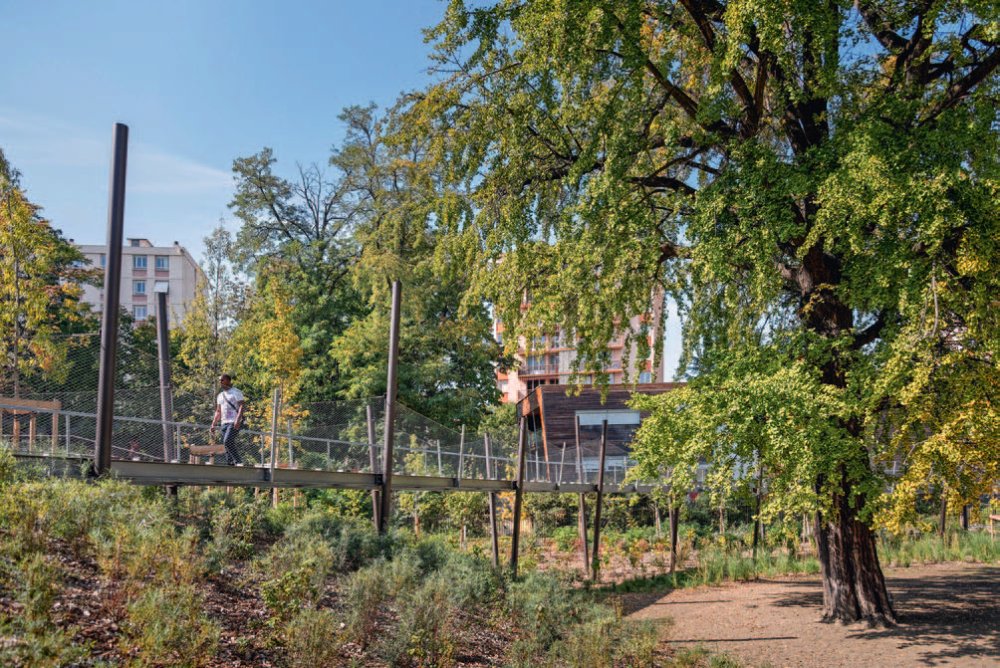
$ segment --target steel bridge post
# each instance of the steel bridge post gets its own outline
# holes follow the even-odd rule
[[[602,421],[602,430],[600,446],[598,479],[597,484],[597,493],[594,520],[594,541],[593,545],[591,567],[593,580],[597,581],[599,577],[599,564],[600,528],[604,486],[604,472],[606,456],[607,434],[607,429],[608,423],[606,419]]]
[[[524,489],[527,430],[527,419],[523,414],[520,418],[516,471],[515,494],[513,513],[512,540],[511,547],[510,567],[513,578],[517,576],[518,566],[518,556],[520,537],[521,514],[522,510]]]
[[[114,126],[113,157],[110,179],[109,208],[107,234],[107,251],[105,273],[97,404],[97,418],[93,471],[97,476],[110,473],[114,414],[114,392],[119,321],[121,269],[128,141],[128,126],[117,122]]]
[[[401,284],[400,279],[395,279],[392,284],[392,295],[388,360],[383,456],[382,486],[381,493],[381,506],[379,514],[379,533],[384,534],[388,531],[391,515],[394,432],[394,424],[396,407],[398,378],[398,351],[400,318]]]

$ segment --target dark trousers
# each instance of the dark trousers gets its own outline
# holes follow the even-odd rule
[[[235,465],[242,462],[236,447],[236,440],[239,432],[234,423],[222,423],[222,439],[226,453],[226,463],[229,465]]]

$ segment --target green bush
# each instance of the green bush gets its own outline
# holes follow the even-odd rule
[[[268,506],[265,498],[259,501],[252,498],[238,500],[229,498],[210,510],[210,520],[211,544],[208,550],[209,564],[216,570],[224,569],[227,562],[231,560],[245,560],[253,555],[256,541],[270,535],[272,526],[267,521]]]
[[[74,644],[73,639],[76,628],[59,629],[53,626],[51,613],[61,575],[56,565],[42,553],[32,553],[23,557],[13,568],[12,581],[20,609],[18,614],[8,616],[0,613],[0,665],[55,667],[71,664],[85,657],[88,652],[88,646]]]
[[[512,583],[508,590],[507,604],[513,618],[525,632],[529,632],[533,637],[536,648],[540,650],[547,650],[550,645],[561,638],[568,627],[582,621],[585,609],[589,607],[580,593],[570,590],[554,576],[538,572],[531,572],[522,581]]]
[[[451,552],[442,568],[450,580],[450,599],[456,607],[465,608],[488,605],[496,601],[503,592],[504,580],[501,574],[484,556],[480,556]]]
[[[328,610],[307,607],[299,611],[284,627],[284,642],[285,656],[289,665],[295,668],[309,668],[334,665],[338,662],[340,643],[338,627],[334,613]]]
[[[340,573],[351,572],[368,564],[378,558],[391,556],[396,540],[394,536],[380,536],[375,532],[370,523],[352,518],[346,518],[324,510],[314,510],[307,513],[287,527],[286,534],[289,538],[304,536],[319,536],[331,547],[333,562],[333,571]]]
[[[288,622],[300,608],[316,605],[323,593],[327,577],[331,569],[333,558],[329,545],[319,536],[299,535],[282,538],[265,555],[254,562],[253,572],[261,580],[260,589],[261,595],[274,620]]]
[[[214,655],[220,634],[220,628],[205,616],[201,597],[194,584],[171,584],[148,587],[127,608],[124,645],[123,650],[130,654],[138,666],[205,666]]]
[[[346,623],[347,636],[365,649],[371,644],[376,634],[378,621],[384,613],[384,606],[394,595],[413,587],[419,576],[419,567],[414,559],[397,558],[393,561],[381,560],[348,576],[343,586],[343,598],[348,617]]]
[[[654,625],[646,623],[626,622],[609,611],[597,618],[571,628],[563,640],[554,644],[548,654],[548,662],[554,665],[568,665],[577,668],[612,668],[616,666],[628,666],[632,668],[643,668],[654,665],[658,636]]]
[[[453,603],[451,577],[438,572],[427,577],[421,585],[404,597],[399,606],[399,618],[396,630],[383,646],[383,653],[390,664],[396,666],[412,666],[420,668],[446,668],[454,663],[455,608]]]
[[[0,488],[1,488],[14,481],[16,476],[17,462],[7,442],[0,442]]]
[[[562,552],[571,552],[578,549],[579,531],[578,526],[564,526],[556,528],[552,533],[552,537],[558,550]]]
[[[880,559],[884,565],[906,567],[912,564],[937,563],[948,561],[961,561],[981,563],[1000,563],[1000,542],[993,540],[986,531],[970,531],[956,530],[950,532],[942,539],[939,535],[928,533],[918,534],[914,537],[906,536],[884,537],[879,546]]]

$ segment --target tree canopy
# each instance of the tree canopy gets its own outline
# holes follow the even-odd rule
[[[82,267],[83,255],[42,217],[40,207],[30,201],[20,183],[19,175],[0,150],[0,349],[0,392],[11,392],[17,396],[39,382],[65,380],[71,366],[67,357],[73,342],[67,335],[83,322],[91,320],[89,307],[80,301],[82,291],[81,282],[93,280],[94,274]]]
[[[554,322],[576,336],[582,355],[597,355],[630,316],[645,312],[658,285],[678,303],[686,342],[681,371],[692,380],[689,391],[645,403],[655,418],[641,433],[637,455],[650,476],[709,457],[721,477],[740,467],[764,465],[775,489],[772,504],[817,512],[826,614],[833,618],[893,622],[870,528],[878,520],[899,524],[928,476],[939,479],[958,498],[972,498],[998,477],[997,330],[998,193],[997,68],[1000,61],[1000,11],[994,2],[780,3],[752,0],[504,2],[472,8],[457,0],[431,32],[440,82],[409,98],[404,132],[431,138],[426,154],[435,174],[441,175],[437,224],[449,232],[439,249],[473,270],[474,298],[488,297],[509,326],[520,331]],[[902,478],[886,479],[894,461]]]

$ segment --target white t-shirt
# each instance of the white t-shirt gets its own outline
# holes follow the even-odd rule
[[[244,401],[244,396],[242,392],[234,387],[230,387],[228,390],[224,390],[219,393],[216,400],[221,412],[221,423],[235,423],[240,402]]]

